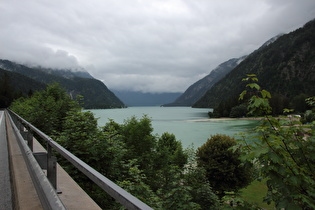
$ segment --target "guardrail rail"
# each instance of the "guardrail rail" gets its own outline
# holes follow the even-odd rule
[[[123,189],[107,178],[78,158],[70,152],[54,141],[48,136],[11,110],[7,109],[6,112],[7,112],[12,125],[16,133],[20,147],[24,152],[23,156],[27,163],[33,181],[42,203],[45,209],[65,209],[57,194],[57,185],[56,158],[52,154],[52,148],[71,163],[75,167],[106,192],[118,202],[128,209],[153,209]],[[36,133],[47,145],[47,153],[33,153],[33,137]],[[47,170],[47,176],[44,174],[43,169]]]

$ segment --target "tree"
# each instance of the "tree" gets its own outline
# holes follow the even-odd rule
[[[170,190],[171,182],[176,182],[179,180],[174,180],[174,177],[179,177],[183,170],[184,166],[187,162],[188,156],[183,150],[181,142],[177,140],[174,134],[164,133],[160,136],[158,140],[155,147],[154,152],[151,153],[152,163],[151,167],[146,170],[146,173],[149,179],[148,181],[153,190],[157,190],[162,188],[165,192]]]
[[[187,162],[187,154],[184,153],[181,142],[177,140],[174,134],[166,133],[161,134],[163,135],[158,139],[156,151],[157,151],[159,157],[158,157],[160,164],[164,165],[169,164],[171,164],[182,168]]]
[[[274,93],[272,98],[269,99],[270,106],[272,107],[272,115],[275,116],[283,114],[283,109],[288,108],[289,106],[289,98],[281,94]],[[293,98],[292,102],[294,100]],[[292,104],[291,107],[293,106]]]
[[[308,95],[304,94],[300,94],[296,96],[291,100],[291,106],[295,111],[300,113],[305,112],[308,108],[307,104],[305,103],[305,99],[309,98],[308,97]],[[286,108],[288,107],[283,107]]]
[[[40,91],[36,92],[29,98],[20,98],[16,100],[11,104],[10,108],[17,113],[22,117],[27,120],[42,131],[48,135],[55,134],[61,132],[62,128],[61,129],[62,123],[68,112],[74,110],[81,110],[81,108],[77,102],[70,99],[69,95],[57,83],[51,84],[53,85],[48,85],[45,90]]]
[[[197,149],[197,160],[198,166],[205,168],[207,178],[211,186],[215,192],[220,198],[224,196],[226,191],[236,191],[248,185],[252,180],[251,176],[252,174],[251,170],[246,166],[239,160],[240,156],[240,152],[238,150],[234,151],[230,150],[232,146],[236,145],[235,139],[230,137],[226,135],[217,134],[208,139],[207,142]]]
[[[235,118],[243,117],[247,115],[247,108],[246,104],[243,104],[236,106],[232,108],[230,113],[230,117]]]
[[[315,141],[315,125],[314,121],[307,126],[302,126],[300,122],[294,118],[274,118],[267,115],[272,112],[267,99],[272,97],[269,92],[265,90],[261,90],[259,85],[257,84],[258,80],[255,75],[250,75],[243,81],[251,81],[247,86],[255,90],[249,101],[248,107],[250,112],[256,115],[264,116],[264,119],[260,125],[256,127],[252,134],[254,134],[255,144],[248,144],[245,137],[245,143],[238,145],[237,148],[241,148],[243,153],[241,158],[254,162],[259,169],[260,179],[267,179],[268,192],[265,198],[266,203],[274,201],[277,209],[315,209]],[[246,93],[246,91],[239,96],[241,100]],[[292,110],[285,109],[284,112],[287,113]]]
[[[220,209],[219,206],[219,200],[217,196],[213,191],[211,187],[207,177],[205,168],[201,167],[196,164],[197,162],[197,158],[195,150],[191,148],[187,150],[188,157],[188,162],[185,166],[185,169],[184,178],[183,182],[190,186],[190,192],[192,197],[192,201],[200,205],[200,209],[206,210],[209,209]]]
[[[229,117],[231,112],[232,108],[239,105],[239,102],[236,97],[231,97],[229,98],[221,101],[218,106],[214,108],[212,117]]]
[[[146,182],[147,178],[143,171],[139,170],[138,166],[136,165],[135,161],[131,161],[123,166],[127,167],[126,168],[128,172],[128,178],[121,181],[118,181],[118,185],[119,185],[124,189],[131,193],[133,195],[137,197],[150,206],[157,209],[161,209],[162,207],[162,201],[160,197],[156,194]]]
[[[95,155],[91,154],[91,147],[96,148],[96,145],[100,144],[101,136],[97,125],[97,121],[94,116],[92,112],[70,112],[68,116],[66,116],[64,121],[62,125],[62,132],[60,133],[60,137],[56,139],[60,144],[79,158],[84,160],[88,163],[92,161]],[[104,150],[106,149],[105,145],[102,145]],[[98,155],[99,155],[97,151],[93,151]],[[98,156],[95,157],[99,158]]]
[[[313,123],[311,122],[315,121],[315,96],[311,97],[310,97],[306,99],[305,100],[305,101],[308,107],[310,107],[313,109],[307,110],[306,111],[303,115],[301,119],[301,122],[304,124],[309,123]]]
[[[146,116],[144,116],[139,120],[134,116],[125,121],[120,130],[122,137],[123,135],[123,140],[128,150],[127,156],[124,158],[128,160],[136,159],[138,160],[139,168],[142,170],[150,167],[152,159],[152,153],[154,150],[156,143],[156,138],[152,134],[153,129],[151,124],[151,120]]]

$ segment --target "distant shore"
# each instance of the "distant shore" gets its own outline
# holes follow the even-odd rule
[[[236,118],[229,118],[226,117],[222,118],[216,118],[200,119],[192,120],[188,120],[186,121],[197,122],[201,122],[216,121],[232,120],[260,120],[264,119],[261,117],[257,117],[257,118],[252,117]]]
[[[201,122],[216,121],[233,120],[262,120],[266,118],[262,117],[249,117],[237,118],[233,118],[224,117],[220,118],[216,118],[200,119],[192,120],[188,120],[186,121],[197,122]],[[288,120],[291,118],[289,117],[275,117],[278,119],[284,119]],[[293,117],[290,119],[298,120],[301,118],[299,117]]]

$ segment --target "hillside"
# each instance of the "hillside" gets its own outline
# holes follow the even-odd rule
[[[9,106],[13,99],[26,95],[32,94],[34,92],[45,88],[45,84],[36,81],[23,75],[13,72],[7,71],[1,68],[0,69],[0,108],[3,108]]]
[[[82,71],[73,72],[69,70],[58,70],[48,69],[37,67],[29,67],[22,65],[6,60],[0,60],[0,67],[8,71],[22,75],[28,78],[44,84],[48,84],[56,82],[66,89],[69,94],[75,99],[77,95],[81,95],[84,97],[83,104],[84,108],[111,108],[124,107],[124,104],[107,88],[105,84],[100,81],[95,79],[90,75],[86,72]],[[14,88],[20,82],[15,80],[11,82]]]
[[[237,66],[240,62],[246,58],[246,56],[243,56],[239,58],[234,58],[227,61],[221,64],[213,70],[211,71],[209,75],[206,76],[190,86],[184,93],[173,102],[168,104],[163,105],[166,106],[191,106],[198,100],[216,83],[220,80],[228,73]]]
[[[245,85],[240,81],[248,74],[256,74],[259,79],[259,84],[277,97],[290,102],[296,97],[302,94],[306,96],[315,96],[315,19],[302,27],[288,34],[280,36],[277,40],[262,47],[252,53],[241,63],[229,73],[219,82],[214,85],[204,96],[193,105],[193,107],[215,107],[225,102],[235,100],[242,91]]]

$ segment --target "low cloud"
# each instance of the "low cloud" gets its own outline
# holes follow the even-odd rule
[[[103,1],[99,0],[83,1],[85,0],[51,1],[45,0],[41,1],[31,0],[25,1],[11,0],[0,2],[0,24],[1,28],[0,39],[0,58],[13,60],[19,62],[56,68],[76,68],[83,65],[94,77],[103,81],[111,89],[124,89],[148,92],[183,92],[190,85],[207,74],[219,64],[233,57],[240,57],[253,51],[270,38],[281,33],[287,33],[301,26],[315,17],[315,2],[311,0],[266,0],[262,1],[238,0],[232,2],[228,0],[217,1],[163,0],[140,1],[114,0]]]
[[[74,55],[70,55],[67,51],[58,49],[54,50],[51,48],[43,46],[36,44],[21,43],[17,45],[9,46],[8,47],[6,43],[2,43],[1,46],[8,50],[4,52],[0,52],[0,59],[8,59],[20,63],[32,66],[40,66],[48,68],[65,69],[72,69],[74,70],[80,68],[78,60]]]

